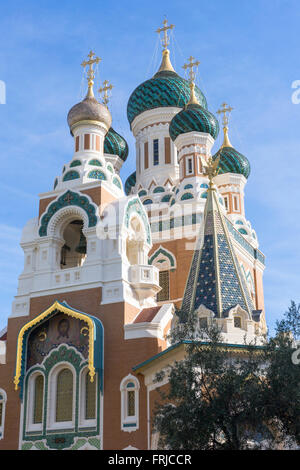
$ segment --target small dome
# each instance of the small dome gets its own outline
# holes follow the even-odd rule
[[[108,132],[105,137],[104,144],[104,153],[115,155],[119,156],[124,162],[126,161],[128,154],[128,145],[125,139],[119,134],[111,127],[110,128]]]
[[[248,178],[250,173],[250,164],[247,158],[232,147],[222,147],[213,157],[213,161],[220,155],[219,166],[219,174],[230,173],[242,174],[245,178]]]
[[[183,108],[189,100],[190,96],[190,92],[189,81],[188,81],[181,77],[176,72],[169,70],[162,70],[155,73],[154,77],[144,82],[134,90],[129,99],[127,107],[127,115],[130,125],[137,116],[145,111],[160,107],[174,107]],[[199,103],[206,109],[207,105],[206,98],[198,87],[195,87],[195,94]]]
[[[68,114],[67,118],[68,124],[72,134],[72,129],[74,125],[81,121],[97,121],[102,123],[109,129],[112,120],[111,115],[107,107],[100,103],[92,96],[87,96],[84,100],[77,104],[72,107]]]
[[[218,121],[213,114],[199,104],[189,104],[187,107],[174,116],[170,124],[169,131],[172,140],[174,141],[178,136],[178,135],[190,132],[201,132],[210,134],[215,140],[218,135],[219,131],[219,125]]]
[[[135,171],[128,177],[125,183],[125,191],[126,195],[129,195],[130,192],[133,186],[134,187],[136,184],[136,171]]]

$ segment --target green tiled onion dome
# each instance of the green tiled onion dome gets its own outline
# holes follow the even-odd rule
[[[125,183],[125,192],[127,196],[130,192],[131,188],[135,186],[136,184],[136,171],[130,175],[127,179]]]
[[[250,164],[247,158],[232,147],[222,147],[213,157],[213,161],[220,155],[219,166],[219,174],[230,173],[242,174],[245,178],[248,178],[250,173]]]
[[[115,155],[119,156],[124,162],[126,161],[128,154],[128,145],[125,139],[119,134],[111,127],[110,128],[105,137],[104,144],[104,153]]]
[[[137,116],[145,111],[160,107],[176,107],[183,108],[189,100],[190,94],[189,81],[188,81],[181,77],[176,72],[169,70],[163,70],[157,72],[152,78],[144,82],[134,90],[129,99],[127,107],[127,115],[130,125]],[[198,87],[195,87],[195,94],[200,105],[207,110],[207,105],[206,98]]]
[[[188,106],[173,117],[169,127],[169,132],[170,136],[173,141],[178,137],[178,135],[190,132],[201,132],[210,134],[215,140],[219,133],[219,125],[218,121],[213,114],[199,104],[188,104]]]

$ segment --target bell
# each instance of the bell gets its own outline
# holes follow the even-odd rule
[[[75,251],[82,254],[86,254],[87,250],[87,247],[86,238],[83,233],[81,230],[79,243],[78,245],[75,249]]]

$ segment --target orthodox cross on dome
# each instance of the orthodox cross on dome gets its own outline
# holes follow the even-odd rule
[[[108,83],[110,82],[106,80],[103,83],[103,87],[99,88],[98,92],[101,94],[103,93],[103,97],[102,101],[105,106],[107,107],[109,99],[108,91],[112,89],[113,87],[113,85]]]
[[[221,115],[222,113],[223,115],[222,122],[223,126],[224,136],[224,140],[222,145],[221,148],[226,147],[232,147],[228,137],[228,130],[229,116],[225,113],[229,113],[234,109],[228,105],[228,104],[224,102],[221,106],[221,109],[217,110],[217,114]]]
[[[173,29],[175,25],[174,24],[168,25],[167,19],[166,18],[163,22],[163,25],[165,25],[161,28],[159,28],[155,31],[160,35],[161,32],[165,33],[162,41],[163,49],[166,50],[167,50],[168,44],[169,46],[170,39],[168,35],[167,31]]]
[[[160,37],[160,33],[163,32],[163,37],[162,42],[163,50],[162,52],[163,56],[161,64],[159,69],[158,72],[166,71],[170,71],[174,72],[174,69],[172,65],[170,60],[168,47],[170,40],[169,36],[168,35],[168,31],[174,29],[174,24],[168,25],[166,18],[163,22],[163,28],[159,28],[155,31],[159,34]]]
[[[200,64],[200,62],[198,61],[193,62],[194,58],[195,57],[190,56],[188,59],[189,63],[188,64],[184,64],[183,67],[185,70],[189,68],[190,69],[188,73],[189,73],[189,78],[190,82],[194,82],[195,80],[196,74],[194,70],[194,66],[195,67],[197,68]]]
[[[93,89],[95,74],[94,64],[98,64],[101,60],[101,58],[97,57],[93,51],[91,51],[88,55],[89,60],[87,60],[83,61],[81,65],[85,69],[88,65],[88,68],[86,74],[87,79],[88,83],[88,90],[87,97],[94,97]]]
[[[188,104],[199,104],[199,103],[195,95],[194,88],[195,90],[195,83],[196,71],[195,73],[194,67],[198,68],[198,67],[200,63],[199,61],[192,62],[195,60],[191,55],[188,59],[189,63],[182,65],[185,70],[189,69],[188,75],[189,73],[190,87],[190,98]]]

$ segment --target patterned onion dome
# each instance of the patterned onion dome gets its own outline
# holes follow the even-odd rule
[[[128,177],[125,183],[125,192],[127,196],[130,192],[132,187],[134,187],[136,184],[136,171],[135,171]]]
[[[112,120],[111,115],[107,107],[100,103],[93,97],[87,96],[84,100],[77,104],[72,107],[68,114],[67,118],[68,124],[72,134],[72,129],[78,122],[87,120],[96,121],[103,123],[107,128],[110,128]]]
[[[170,136],[173,141],[178,137],[178,135],[190,132],[201,132],[210,134],[215,140],[218,135],[219,131],[219,125],[218,121],[212,113],[198,104],[189,104],[187,107],[174,116],[170,124],[169,129]]]
[[[111,127],[110,128],[108,132],[105,137],[104,144],[104,153],[120,156],[119,157],[125,162],[129,153],[127,141]]]
[[[127,107],[127,116],[130,124],[132,123],[136,116],[148,110],[160,107],[176,107],[183,108],[189,100],[190,94],[189,81],[188,81],[181,77],[176,72],[169,70],[163,70],[156,73],[154,77],[144,82],[134,90],[129,99]],[[198,87],[195,87],[195,94],[200,104],[206,109],[207,105],[206,98]]]
[[[222,147],[213,157],[213,161],[220,155],[219,166],[219,174],[230,173],[242,174],[245,178],[248,178],[250,173],[250,164],[247,158],[232,147]]]

